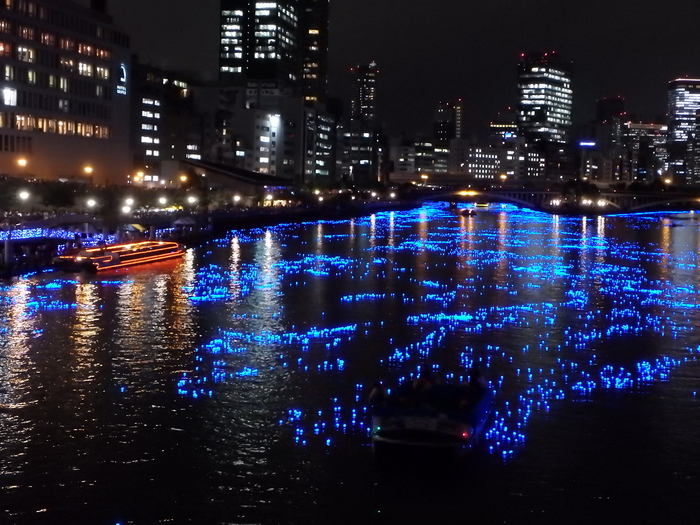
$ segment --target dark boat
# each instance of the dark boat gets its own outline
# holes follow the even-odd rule
[[[427,391],[417,393],[408,386],[398,389],[396,393],[388,396],[373,404],[372,444],[374,449],[392,447],[421,447],[435,449],[453,449],[459,452],[471,450],[483,432],[492,409],[495,393],[489,388],[481,388],[468,385],[439,384],[431,386]]]
[[[56,268],[73,271],[86,271],[97,272],[117,269],[182,257],[185,252],[184,248],[178,243],[170,241],[141,241],[135,242],[109,245],[84,249],[70,254],[61,254],[54,262]]]

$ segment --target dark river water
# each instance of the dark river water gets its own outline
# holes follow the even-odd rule
[[[0,286],[0,471],[1,475],[0,524],[213,524],[642,523],[697,524],[700,516],[700,215],[676,214],[564,218],[496,205],[465,218],[440,204],[357,219],[240,231],[188,252],[184,260],[97,276],[51,273],[17,278]],[[457,382],[472,364],[480,365],[497,394],[488,432],[470,458],[455,460],[410,453],[380,466],[372,460],[366,399],[372,382],[382,378],[389,386],[429,368],[438,381]]]

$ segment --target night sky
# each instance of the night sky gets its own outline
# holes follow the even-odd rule
[[[517,60],[521,52],[556,51],[574,61],[574,123],[584,123],[594,116],[595,101],[605,96],[624,95],[629,113],[666,114],[666,90],[669,79],[700,76],[700,0],[490,0],[483,2],[464,0],[331,0],[330,95],[347,96],[347,69],[354,64],[374,60],[380,65],[379,112],[391,133],[428,131],[436,102],[461,97],[465,102],[466,126],[476,131],[506,107],[515,105]],[[118,25],[132,35],[132,49],[141,59],[163,67],[182,70],[206,70],[212,79],[216,77],[219,0],[109,0],[109,9]]]

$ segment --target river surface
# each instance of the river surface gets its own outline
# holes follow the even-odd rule
[[[700,214],[666,214],[565,218],[495,204],[468,218],[448,210],[443,203],[356,219],[238,231],[187,253],[183,260],[101,275],[50,273],[21,277],[0,285],[0,459],[1,489],[0,524],[196,524],[655,523],[696,524],[700,513]],[[368,389],[376,379],[394,385],[428,368],[437,380],[455,382],[474,364],[483,370],[497,394],[488,432],[470,458],[456,461],[410,455],[388,465],[375,464],[369,442]]]

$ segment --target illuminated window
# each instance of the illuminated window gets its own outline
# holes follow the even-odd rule
[[[17,47],[17,59],[21,61],[32,63],[36,62],[36,57],[35,50],[24,46]]]
[[[99,66],[97,66],[95,70],[96,72],[96,77],[102,80],[109,80],[109,69],[105,67]]]
[[[34,39],[34,29],[31,27],[24,26],[20,26],[18,32],[20,37],[25,39],[32,40]]]
[[[2,91],[3,101],[6,106],[17,106],[17,90],[14,88],[4,88]]]
[[[93,67],[91,64],[80,62],[79,64],[78,71],[80,75],[92,77],[93,75]]]

